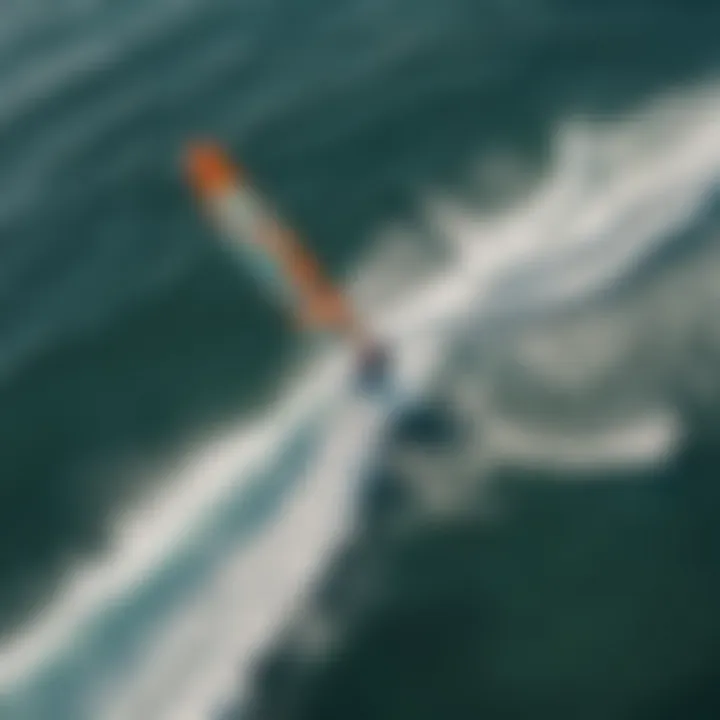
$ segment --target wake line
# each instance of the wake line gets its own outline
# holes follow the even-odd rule
[[[119,601],[159,568],[176,547],[178,539],[206,516],[228,495],[238,491],[251,475],[260,471],[266,460],[292,430],[326,399],[333,386],[332,381],[326,385],[323,381],[338,375],[337,357],[325,360],[321,374],[302,378],[293,395],[277,409],[255,424],[230,431],[204,447],[187,461],[173,486],[162,490],[131,516],[119,519],[111,551],[97,565],[87,564],[79,569],[54,603],[43,611],[26,632],[19,632],[6,643],[0,652],[0,689],[12,687],[51,664],[55,655],[70,643],[74,634],[108,604]]]

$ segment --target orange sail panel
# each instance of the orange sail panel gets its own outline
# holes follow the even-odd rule
[[[314,329],[334,329],[353,334],[357,333],[357,324],[353,310],[345,297],[325,276],[316,260],[300,243],[295,234],[281,224],[245,180],[244,176],[223,151],[215,145],[203,143],[191,145],[186,156],[186,171],[190,184],[213,221],[224,235],[240,250],[244,263],[260,282],[294,314],[301,326]]]

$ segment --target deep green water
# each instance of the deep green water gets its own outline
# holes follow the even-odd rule
[[[412,216],[426,187],[439,186],[458,196],[468,193],[468,174],[484,153],[508,152],[532,174],[542,173],[558,119],[574,115],[613,117],[658,91],[715,76],[719,59],[720,8],[708,2],[504,2],[369,0],[147,2],[8,2],[0,5],[0,611],[6,627],[30,615],[73,557],[103,549],[107,516],[127,497],[141,491],[148,478],[115,467],[174,450],[192,433],[264,403],[296,348],[288,326],[241,277],[197,216],[179,176],[179,156],[187,138],[208,134],[221,138],[338,276],[349,272],[378,229],[395,217]],[[720,716],[717,565],[720,549],[712,508],[717,508],[715,435],[705,427],[710,414],[692,416],[693,437],[684,457],[649,488],[559,489],[545,482],[508,484],[519,518],[502,532],[472,526],[425,536],[388,554],[389,598],[353,629],[346,654],[313,679],[286,717],[442,718],[707,718]]]

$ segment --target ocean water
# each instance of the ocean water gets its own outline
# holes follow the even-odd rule
[[[0,624],[0,717],[19,720],[281,718],[716,718],[720,713],[718,462],[720,84],[718,80],[720,9],[708,2],[346,2],[148,0],[141,2],[7,0],[0,9]],[[342,353],[311,354],[214,239],[193,206],[178,170],[183,144],[197,136],[216,136],[229,148],[393,344],[405,390],[430,408],[401,423],[345,394]]]

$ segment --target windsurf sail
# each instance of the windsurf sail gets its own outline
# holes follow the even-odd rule
[[[186,171],[190,184],[214,225],[240,252],[244,265],[266,292],[294,318],[301,328],[335,332],[363,346],[367,343],[366,333],[348,299],[324,274],[318,262],[300,242],[297,236],[280,221],[274,209],[270,208],[248,182],[245,175],[221,148],[211,143],[202,142],[189,145],[185,159]]]
[[[315,258],[301,243],[297,235],[282,223],[277,214],[248,182],[246,174],[234,164],[222,148],[210,142],[195,142],[188,147],[185,158],[185,168],[189,182],[211,221],[239,253],[244,265],[268,295],[290,315],[303,330],[339,335],[354,347],[358,363],[357,378],[359,388],[373,394],[384,389],[389,367],[389,356],[386,348],[371,335],[360,321],[350,300],[326,275]]]

